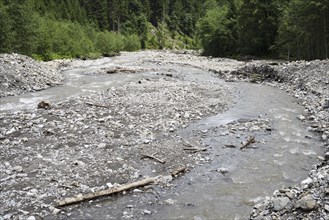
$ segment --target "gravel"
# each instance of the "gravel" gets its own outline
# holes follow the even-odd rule
[[[0,54],[0,97],[12,96],[21,94],[29,92],[33,92],[41,90],[57,85],[61,84],[64,78],[57,70],[57,68],[54,68],[46,63],[36,61],[29,57],[23,55],[15,54]]]
[[[176,131],[205,116],[225,110],[230,102],[229,93],[224,85],[210,82],[199,82],[185,81],[172,77],[159,76],[153,79],[146,79],[111,88],[102,92],[91,92],[86,95],[69,99],[58,103],[49,103],[43,102],[38,109],[24,111],[4,112],[0,114],[0,157],[2,162],[0,166],[0,186],[1,192],[0,219],[44,217],[51,215],[60,215],[63,211],[56,208],[56,200],[82,193],[89,193],[117,186],[129,182],[133,182],[145,177],[163,175],[164,182],[172,182],[171,172],[180,167],[192,167],[201,157],[194,157],[193,153],[187,153],[184,149],[188,141],[176,136]],[[153,214],[145,208],[137,214],[141,216]],[[154,155],[159,159],[165,161],[164,164],[143,155]]]
[[[231,102],[229,92],[222,84],[186,81],[173,77],[160,76],[156,79],[132,82],[120,87],[114,87],[100,93],[94,93],[57,103],[51,103],[50,108],[0,114],[0,159],[0,190],[1,196],[0,219],[37,219],[51,214],[56,215],[63,212],[56,208],[54,201],[68,196],[95,191],[112,187],[148,176],[162,175],[169,176],[172,171],[181,166],[193,167],[203,155],[194,156],[183,151],[187,141],[177,136],[176,131],[205,116],[214,114],[227,109]],[[254,61],[246,63],[230,59],[201,57],[188,52],[180,53],[147,51],[141,54],[140,62],[144,65],[158,63],[188,65],[211,71],[227,81],[248,81],[256,83],[262,83],[282,89],[298,99],[305,108],[304,115],[296,115],[299,119],[308,123],[307,129],[318,134],[327,150],[329,145],[329,60],[301,61],[287,63],[274,61]],[[277,190],[262,202],[256,204],[250,216],[251,219],[329,219],[329,151],[309,173],[309,177],[296,186],[290,186]],[[37,62],[28,57],[15,54],[2,54],[0,58],[0,97],[36,91],[60,84],[64,80],[58,69],[68,69],[81,61],[55,61],[47,63]],[[271,130],[268,121],[257,120],[220,126],[221,135],[225,136],[229,130],[241,129],[245,127],[246,131]],[[99,74],[136,72],[143,71],[132,67],[126,68],[117,67],[104,69]],[[149,158],[141,158],[146,154],[151,154],[167,162],[163,164]],[[150,210],[144,208],[139,211],[139,217],[153,214]],[[175,202],[168,200],[168,205]]]
[[[328,138],[329,130],[329,60],[316,60],[310,62],[302,61],[298,61],[285,64],[281,64],[276,66],[266,66],[266,69],[272,69],[270,80],[266,80],[267,84],[274,86],[286,91],[291,95],[299,99],[301,104],[305,107],[304,114],[297,116],[300,120],[306,121],[310,125],[306,128],[316,133],[322,138],[327,153],[329,149],[329,142]],[[329,212],[326,208],[329,204],[329,168],[328,157],[319,157],[323,161],[319,164],[315,165],[309,173],[309,178],[302,181],[300,185],[292,186],[278,190],[273,197],[266,198],[264,202],[256,205],[251,215],[251,219],[278,219],[282,218],[287,219],[329,219]],[[282,209],[277,210],[275,204],[285,195],[289,195],[290,200],[289,204]]]

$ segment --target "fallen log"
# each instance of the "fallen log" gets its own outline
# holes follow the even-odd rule
[[[245,148],[251,144],[256,142],[255,139],[255,137],[254,136],[250,136],[248,140],[247,139],[246,143],[242,144],[242,146],[240,148],[241,150]]]
[[[172,176],[174,177],[181,173],[183,173],[187,171],[187,170],[186,166],[183,166],[178,168],[172,172],[171,173]]]
[[[105,108],[109,108],[109,106],[97,104],[95,103],[85,102],[86,105],[98,107]]]
[[[79,195],[61,200],[57,201],[57,207],[62,207],[82,202],[98,198],[104,196],[106,196],[114,194],[128,190],[138,187],[140,187],[154,183],[156,181],[157,177],[150,177],[139,181],[131,183],[128,183],[118,187],[87,194],[85,195]]]
[[[185,148],[182,150],[189,151],[193,151],[191,152],[195,153],[203,151],[207,151],[207,148]]]
[[[236,146],[235,145],[227,144],[229,145],[224,145],[224,147],[229,148],[236,148]]]
[[[142,155],[142,159],[145,158],[149,158],[154,160],[160,163],[165,164],[165,161],[160,159],[156,157],[155,158],[156,153],[151,155],[145,154]]]

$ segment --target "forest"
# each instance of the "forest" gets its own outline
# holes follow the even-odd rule
[[[111,56],[121,51],[133,51],[143,49],[202,49],[204,54],[208,56],[241,58],[248,57],[269,58],[267,57],[289,60],[303,59],[307,60],[328,58],[329,26],[329,0],[42,0],[0,0],[0,53],[19,53],[31,56],[37,59],[46,60],[61,58],[96,58],[102,56]]]

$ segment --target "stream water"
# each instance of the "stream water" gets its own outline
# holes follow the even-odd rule
[[[266,118],[270,119],[272,130],[271,134],[257,137],[257,139],[263,139],[264,143],[259,144],[258,148],[252,148],[242,151],[238,148],[223,148],[224,144],[231,143],[237,139],[233,135],[222,136],[217,132],[209,132],[202,136],[202,143],[211,149],[210,159],[208,163],[197,167],[190,172],[174,181],[178,185],[162,196],[162,200],[171,199],[175,201],[174,205],[156,207],[149,219],[192,219],[198,217],[202,219],[229,219],[240,218],[244,219],[248,217],[254,203],[281,187],[296,184],[307,177],[307,173],[316,162],[317,155],[322,154],[321,144],[317,137],[305,129],[306,125],[302,123],[295,117],[303,112],[303,107],[298,104],[296,99],[289,96],[284,92],[274,88],[262,85],[245,83],[226,83],[208,72],[191,67],[178,65],[166,64],[154,66],[159,69],[156,74],[150,70],[136,74],[127,74],[97,75],[86,74],[105,67],[109,67],[113,65],[112,59],[108,59],[97,61],[90,65],[76,68],[63,72],[66,78],[64,85],[37,92],[13,97],[8,97],[1,99],[0,111],[10,111],[35,108],[40,100],[48,100],[52,102],[64,100],[69,97],[73,97],[91,91],[98,91],[106,89],[112,86],[119,86],[125,83],[158,76],[169,71],[175,76],[185,80],[204,81],[214,81],[223,83],[234,91],[236,104],[226,112],[205,118],[179,131],[179,135],[187,139],[192,138],[200,131],[209,130],[236,120],[245,120],[261,118]],[[222,167],[228,168],[229,173],[223,174],[213,171]],[[104,208],[97,211],[99,216],[106,216],[109,211]],[[125,64],[129,66],[132,60],[128,60]]]
[[[216,132],[208,132],[203,139],[203,144],[212,149],[211,160],[208,164],[195,168],[187,175],[183,177],[175,190],[164,199],[172,199],[178,202],[173,206],[167,206],[158,211],[154,218],[165,219],[192,219],[196,217],[203,219],[247,219],[254,203],[261,200],[267,195],[271,195],[274,190],[298,183],[307,177],[307,173],[316,161],[317,155],[322,153],[319,140],[306,130],[304,125],[295,117],[304,110],[294,98],[288,96],[285,92],[267,86],[252,84],[238,83],[233,85],[238,91],[237,102],[235,106],[222,114],[205,118],[181,131],[180,135],[186,138],[193,138],[199,130],[208,130],[233,121],[253,119],[265,117],[270,119],[273,130],[270,135],[257,136],[258,139],[262,139],[264,143],[253,149],[242,151],[236,148],[226,148],[222,146],[236,141],[234,136],[222,136]],[[230,171],[226,174],[213,171],[219,168],[225,168]]]

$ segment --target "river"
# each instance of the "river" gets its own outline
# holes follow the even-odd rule
[[[318,137],[308,131],[305,124],[298,120],[296,116],[303,113],[303,107],[298,104],[298,100],[289,96],[283,91],[264,85],[239,82],[225,82],[214,74],[188,65],[159,62],[148,61],[143,64],[143,55],[139,54],[131,57],[115,58],[105,58],[69,68],[63,72],[66,79],[62,86],[55,87],[45,90],[13,97],[8,97],[1,99],[0,112],[13,112],[19,110],[36,108],[38,102],[45,100],[52,102],[62,101],[70,97],[80,96],[92,91],[101,91],[114,86],[118,86],[148,78],[157,78],[166,74],[189,81],[207,81],[221,83],[229,88],[233,92],[235,104],[227,111],[203,118],[199,121],[177,131],[177,135],[186,139],[199,138],[201,143],[212,151],[206,153],[208,160],[174,181],[175,186],[169,190],[160,190],[159,195],[161,201],[170,200],[174,201],[172,205],[152,205],[152,215],[142,218],[158,219],[247,219],[254,204],[277,189],[298,183],[307,177],[307,173],[316,162],[317,156],[323,153]],[[225,148],[224,145],[233,143],[238,146],[240,140],[248,138],[248,131],[239,136],[235,133],[222,135],[221,126],[236,122],[246,122],[260,119],[269,120],[271,131],[267,133],[257,133],[255,137],[259,141],[254,148],[249,148],[242,150],[238,148]],[[94,216],[103,218],[111,216],[111,202],[103,204],[99,207],[84,207],[82,212],[87,213],[81,216],[77,213],[73,214],[71,218],[88,218]],[[110,68],[115,65],[129,68],[144,65],[145,70],[137,73],[115,74],[91,74],[99,72],[103,68]],[[132,199],[118,198],[118,203],[126,204]],[[220,168],[225,168],[228,172],[223,173],[216,171]]]

